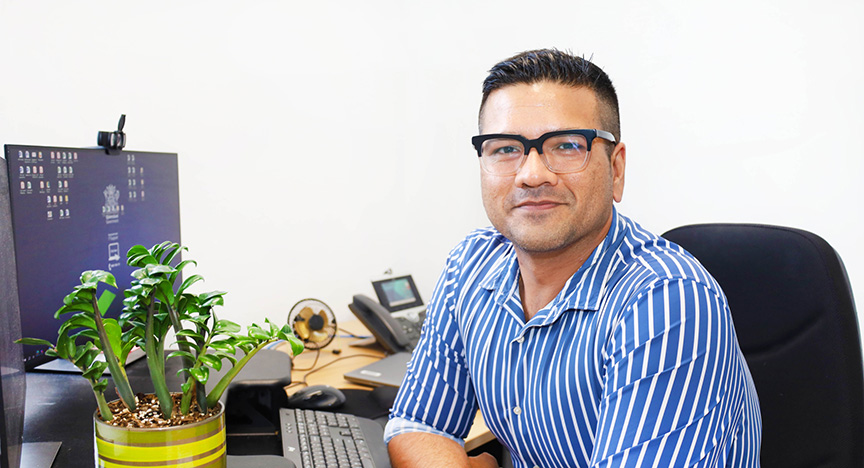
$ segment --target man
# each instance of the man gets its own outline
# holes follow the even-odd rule
[[[642,467],[758,467],[761,423],[755,388],[737,342],[727,302],[717,283],[692,256],[623,216],[612,205],[623,196],[626,149],[620,138],[617,97],[609,77],[593,63],[555,49],[525,52],[494,66],[485,80],[479,118],[480,135],[472,140],[480,158],[483,204],[494,227],[473,232],[452,251],[431,300],[422,335],[393,408],[386,432],[393,466],[497,466],[491,455],[467,458],[461,444],[479,407],[489,428],[509,451],[515,466]]]

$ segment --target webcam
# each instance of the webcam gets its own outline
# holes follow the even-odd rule
[[[99,131],[97,137],[97,145],[104,148],[108,152],[111,150],[121,150],[125,147],[126,141],[126,136],[123,130],[125,123],[126,116],[122,113],[118,125],[118,130],[113,132],[105,131]]]

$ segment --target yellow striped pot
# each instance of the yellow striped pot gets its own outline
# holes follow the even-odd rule
[[[189,425],[164,428],[130,428],[113,426],[102,421],[98,416],[94,414],[95,428],[95,448],[96,466],[100,468],[118,468],[141,467],[159,468],[163,467],[196,468],[226,468],[226,437],[224,412],[221,408],[219,413],[210,419]]]

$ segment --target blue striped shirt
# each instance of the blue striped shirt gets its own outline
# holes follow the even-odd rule
[[[492,227],[474,232],[453,249],[431,299],[422,334],[393,407],[385,436],[387,440],[401,433],[421,431],[439,434],[460,442],[467,435],[478,407],[491,431],[510,452],[516,467],[639,467],[643,466],[758,467],[762,423],[755,388],[737,341],[727,302],[718,284],[694,258],[678,246],[648,232],[615,210],[609,233],[553,300],[526,323],[518,289],[519,267],[513,245]]]

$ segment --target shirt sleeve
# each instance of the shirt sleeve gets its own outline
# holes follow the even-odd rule
[[[386,427],[385,434],[386,441],[400,433],[415,431],[439,433],[457,441],[466,437],[470,429],[477,410],[477,405],[473,386],[466,363],[465,350],[457,321],[456,298],[460,270],[459,266],[462,248],[460,243],[451,253],[446,266],[438,281],[430,301],[419,342],[407,367],[406,373],[390,414],[391,420]]]
[[[464,446],[464,439],[458,439],[447,433],[438,430],[425,424],[411,421],[398,417],[394,417],[387,422],[384,438],[385,442],[389,443],[390,439],[398,435],[405,433],[418,432],[434,434],[444,437]]]
[[[729,309],[722,294],[695,280],[658,280],[634,298],[619,318],[603,351],[605,374],[592,467],[683,466],[723,466],[745,417],[758,417],[758,403],[754,409],[746,366],[737,344]]]

